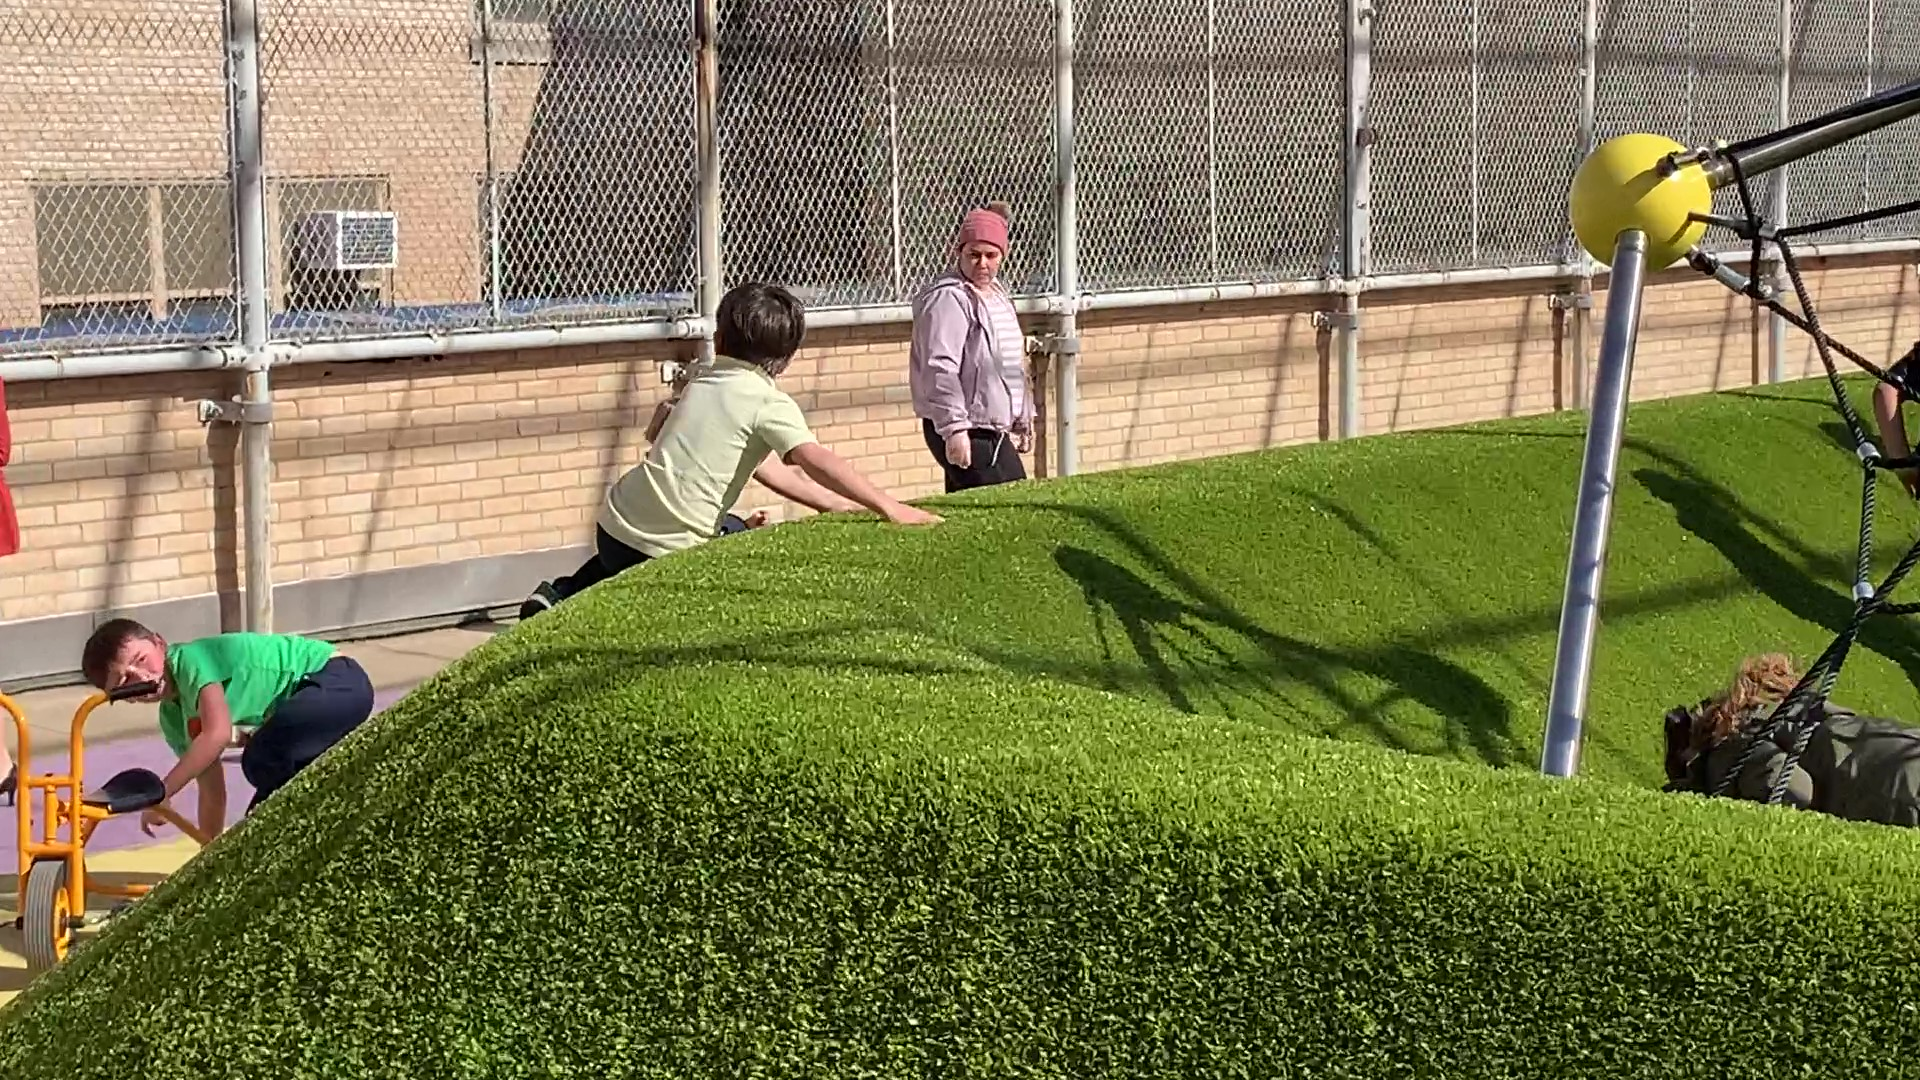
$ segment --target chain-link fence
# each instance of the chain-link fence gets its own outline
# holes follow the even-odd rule
[[[235,281],[227,167],[227,122],[222,0],[188,0],[163,6],[138,3],[41,4],[28,0],[0,1],[0,348],[185,344],[227,337],[232,323]]]
[[[1005,274],[1023,296],[1055,291],[1061,112],[1072,119],[1078,281],[1093,293],[1343,276],[1347,147],[1358,134],[1372,148],[1367,274],[1560,265],[1573,258],[1564,191],[1589,141],[1640,129],[1694,143],[1752,135],[1795,120],[1920,77],[1920,0],[1547,0],[1379,0],[1370,9],[1367,75],[1350,89],[1344,0],[1072,0],[1071,107],[1061,111],[1056,0],[719,0],[716,27],[721,280],[777,279],[818,307],[900,305],[947,267],[949,237],[964,210],[996,199],[1012,206],[1015,244]],[[237,340],[233,72],[246,40],[229,29],[229,11],[256,3],[270,337],[298,341],[670,318],[694,312],[701,277],[696,0],[436,0],[398,5],[378,0],[92,0],[80,5],[0,0],[0,352],[76,352]],[[1811,221],[1920,197],[1920,122],[1907,122],[1755,181],[1764,210],[1784,175],[1789,221]],[[1918,215],[1861,225],[1821,241],[1920,238]],[[1349,90],[1367,100],[1362,132],[1347,131]]]

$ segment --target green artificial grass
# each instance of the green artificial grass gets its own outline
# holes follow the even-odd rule
[[[1910,1075],[1915,1055],[1920,836],[1772,808],[1659,794],[1661,713],[1713,690],[1746,652],[1783,648],[1811,657],[1846,619],[1859,475],[1823,383],[1635,406],[1624,456],[1582,780],[1535,775],[1585,418],[1567,415],[1016,486],[935,501],[949,521],[928,531],[828,518],[728,539],[635,571],[475,651],[353,737],[0,1014],[0,1072],[69,1078],[456,1076],[834,1077],[1657,1077]],[[1835,696],[1860,709],[1911,716],[1918,638],[1893,619],[1864,635]],[[1916,508],[1882,480],[1882,571],[1915,530]]]

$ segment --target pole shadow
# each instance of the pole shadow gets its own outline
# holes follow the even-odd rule
[[[1316,645],[1267,630],[1228,608],[1169,595],[1132,570],[1085,548],[1066,546],[1055,551],[1056,565],[1082,589],[1108,669],[1108,688],[1114,688],[1121,648],[1107,636],[1106,622],[1114,622],[1160,695],[1176,708],[1189,714],[1217,711],[1238,719],[1287,719],[1314,711],[1288,690],[1297,687],[1347,717],[1328,733],[1359,725],[1381,744],[1408,751],[1413,749],[1386,713],[1407,700],[1429,709],[1442,720],[1449,751],[1469,751],[1491,766],[1504,767],[1514,756],[1509,703],[1478,676],[1438,656],[1396,643],[1369,649],[1343,650]],[[1371,681],[1385,689],[1368,698],[1355,686]],[[1251,644],[1253,657],[1235,645]]]

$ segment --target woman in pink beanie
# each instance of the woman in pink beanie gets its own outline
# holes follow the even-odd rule
[[[997,277],[1009,247],[1010,214],[1005,204],[995,203],[965,215],[952,250],[956,263],[915,298],[910,361],[911,398],[930,452],[943,468],[947,493],[1020,480],[1027,476],[1021,456],[1031,450],[1034,412],[1032,390],[1025,363],[1025,340],[1009,290]]]

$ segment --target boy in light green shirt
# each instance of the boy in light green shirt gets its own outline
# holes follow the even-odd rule
[[[804,309],[790,291],[775,285],[746,283],[729,290],[718,307],[714,337],[716,359],[694,371],[640,463],[617,480],[604,501],[596,521],[595,553],[574,573],[553,582],[541,582],[521,608],[526,619],[606,579],[649,560],[693,547],[717,536],[745,486],[769,455],[825,488],[814,496],[838,496],[902,524],[932,524],[942,519],[888,496],[815,438],[797,403],[774,382],[799,348],[805,331]]]
[[[297,635],[228,633],[172,645],[134,619],[113,619],[97,629],[84,647],[81,670],[91,685],[103,690],[150,682],[156,688],[136,700],[159,703],[158,721],[163,737],[179,759],[164,779],[167,800],[197,780],[200,828],[210,837],[220,834],[225,822],[226,788],[219,756],[239,735],[242,773],[254,790],[249,812],[367,719],[373,710],[373,689],[364,669],[327,642]],[[142,828],[148,831],[163,819],[154,809],[142,815]]]

